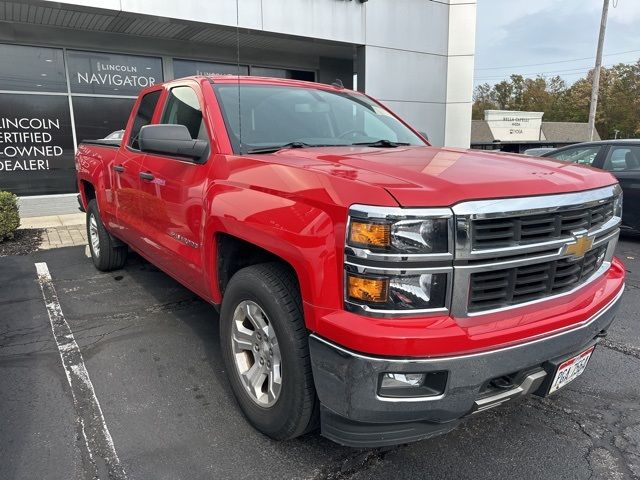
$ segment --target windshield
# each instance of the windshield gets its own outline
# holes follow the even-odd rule
[[[222,108],[224,118],[235,152],[242,153],[282,146],[294,147],[323,146],[337,146],[383,142],[380,146],[389,146],[390,142],[403,145],[426,145],[423,140],[382,107],[365,96],[343,91],[328,91],[310,88],[269,85],[217,84],[214,88]],[[242,149],[240,149],[240,130],[242,134]],[[240,109],[238,105],[238,95],[240,95]]]

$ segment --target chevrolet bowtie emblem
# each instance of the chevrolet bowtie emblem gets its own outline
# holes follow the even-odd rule
[[[592,248],[594,239],[585,233],[583,234],[574,234],[575,242],[565,246],[564,253],[578,257],[582,257]]]

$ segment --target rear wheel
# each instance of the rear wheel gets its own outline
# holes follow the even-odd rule
[[[317,399],[313,382],[308,347],[308,335],[304,323],[297,283],[294,276],[286,266],[278,263],[267,263],[244,268],[234,275],[227,286],[222,304],[220,319],[221,347],[228,377],[233,391],[244,414],[252,425],[261,432],[275,439],[282,440],[298,436],[315,427],[317,416]]]
[[[102,222],[96,201],[95,199],[90,201],[87,208],[86,223],[89,248],[94,265],[98,270],[105,271],[109,271],[119,269],[123,267],[126,261],[127,249],[126,245],[118,245],[118,243],[106,230]]]

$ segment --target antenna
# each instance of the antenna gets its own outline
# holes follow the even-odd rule
[[[341,79],[337,78],[331,85],[337,88],[344,88],[344,85]]]
[[[240,75],[240,41],[239,18],[239,0],[236,0],[236,32],[237,54],[237,76],[238,98],[238,110],[239,132],[239,151],[242,155],[242,121],[241,98]]]

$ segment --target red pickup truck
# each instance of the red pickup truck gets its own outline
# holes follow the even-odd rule
[[[529,393],[547,396],[582,374],[596,345],[612,322],[624,287],[624,267],[614,256],[621,218],[622,200],[619,184],[606,172],[554,160],[431,146],[425,138],[371,97],[336,86],[254,77],[190,77],[143,89],[134,107],[122,140],[86,141],[79,146],[76,161],[81,202],[86,212],[91,255],[98,270],[122,269],[129,248],[219,308],[220,344],[230,385],[249,423],[275,439],[293,438],[319,426],[323,435],[343,445],[366,447],[403,443],[439,435],[454,428],[464,417]]]

